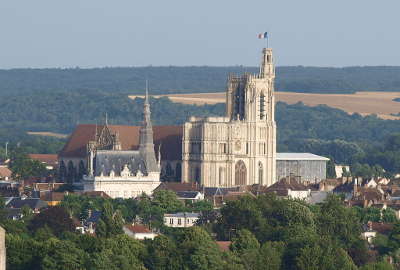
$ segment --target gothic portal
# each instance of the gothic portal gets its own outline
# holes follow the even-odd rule
[[[273,62],[272,49],[264,47],[259,74],[245,74],[241,76],[229,76],[226,93],[226,117],[208,117],[204,118],[192,117],[185,123],[182,142],[182,182],[197,182],[208,187],[229,187],[255,184],[270,185],[275,182],[276,161],[276,126],[274,118],[275,103],[274,98],[274,85],[275,71]]]

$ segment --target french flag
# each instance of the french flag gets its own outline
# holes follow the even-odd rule
[[[267,39],[268,37],[268,36],[267,32],[263,32],[265,33],[260,33],[258,36],[259,39]]]

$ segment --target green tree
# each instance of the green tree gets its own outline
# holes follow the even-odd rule
[[[222,253],[217,246],[208,233],[199,227],[194,226],[187,229],[184,233],[178,247],[181,250],[183,258],[183,269],[201,270],[216,269],[214,270],[223,269],[224,264],[223,260]]]
[[[19,152],[14,152],[11,158],[11,161],[10,168],[12,172],[12,177],[15,179],[21,180],[26,179],[30,177],[40,177],[45,176],[47,171],[44,165],[40,162],[39,161],[30,159],[25,153]]]
[[[45,254],[42,260],[42,265],[41,269],[46,270],[57,270],[84,269],[84,252],[69,241],[63,241],[53,238],[51,238],[44,242],[43,247],[43,254]]]
[[[151,270],[171,270],[178,269],[182,263],[181,256],[180,258],[179,252],[174,241],[167,236],[162,235],[155,237],[154,241],[148,243],[147,248],[148,251],[146,261],[146,267]]]
[[[232,243],[230,248],[234,254],[240,258],[245,269],[262,269],[262,266],[260,264],[260,255],[259,251],[260,249],[260,245],[258,241],[255,237],[250,231],[246,229],[241,229],[233,239]]]
[[[112,204],[110,202],[106,201],[103,206],[103,210],[101,216],[101,217],[98,222],[96,228],[96,234],[101,237],[111,237],[123,233],[123,229],[122,229],[124,222],[121,214],[118,210],[114,211]]]
[[[33,217],[29,225],[29,229],[33,232],[36,232],[37,230],[46,226],[51,230],[54,235],[59,236],[64,232],[71,232],[75,231],[75,226],[74,228],[73,222],[65,208],[58,206],[54,206],[44,210],[40,213]]]

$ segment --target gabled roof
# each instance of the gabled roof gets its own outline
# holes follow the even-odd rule
[[[181,160],[182,152],[182,142],[183,126],[153,126],[153,134],[156,153],[158,152],[158,148],[161,142],[161,156],[163,160]],[[86,146],[89,141],[95,140],[96,128],[99,131],[103,129],[103,125],[85,124],[77,126],[62,150],[59,154],[60,157],[74,157],[83,158],[86,156],[87,152]],[[112,125],[108,125],[108,127],[112,133],[118,133],[121,144],[122,150],[137,150],[139,146],[139,134],[140,126]]]
[[[219,196],[223,196],[227,194],[229,192],[235,192],[240,191],[240,187],[232,187],[228,188],[220,187],[205,187],[204,190],[204,194],[206,197]]]
[[[292,191],[307,191],[308,189],[306,186],[296,181],[296,179],[292,178],[282,178],[282,179],[265,189],[266,192],[274,192],[278,194],[276,195],[283,196],[287,196],[289,188]]]
[[[133,233],[152,233],[152,231],[147,227],[143,225],[137,224],[134,225],[130,224],[129,225],[125,225],[124,227]]]
[[[176,193],[178,198],[187,199],[195,199],[199,193],[199,191],[179,191],[177,192]]]
[[[12,173],[10,169],[6,167],[0,166],[0,177],[9,177],[7,178],[11,177]]]
[[[40,199],[41,199],[45,201],[62,201],[64,199],[65,195],[65,193],[63,192],[46,192],[42,194],[40,194]]]
[[[175,192],[186,191],[199,191],[201,190],[200,186],[196,183],[192,182],[192,183],[170,182],[162,182],[155,190],[155,191],[162,190],[170,190]]]
[[[32,209],[40,209],[48,206],[47,203],[38,198],[26,198],[24,199],[20,197],[16,197],[18,198],[12,198],[8,204],[7,203],[6,207],[11,208],[22,208],[23,206],[27,206],[31,208]]]
[[[83,195],[94,198],[97,197],[107,198],[111,198],[108,194],[103,191],[86,191],[88,192],[84,192]]]

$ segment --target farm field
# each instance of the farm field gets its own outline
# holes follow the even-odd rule
[[[44,136],[49,137],[53,137],[61,139],[67,138],[70,135],[57,133],[51,132],[34,132],[30,131],[26,133],[29,135]]]
[[[316,94],[287,92],[276,92],[276,101],[281,101],[290,104],[296,103],[300,101],[309,106],[316,106],[321,104],[325,104],[330,107],[337,108],[345,111],[350,114],[354,113],[358,113],[362,115],[376,114],[383,119],[400,119],[400,117],[391,115],[400,113],[400,103],[392,100],[396,98],[400,98],[400,92],[357,92],[354,94]],[[197,104],[195,105],[222,103],[225,102],[225,92],[219,92],[217,93],[207,93],[185,94],[155,95],[155,98],[166,96],[170,98],[173,102],[188,104]],[[131,99],[144,96],[130,96]]]

